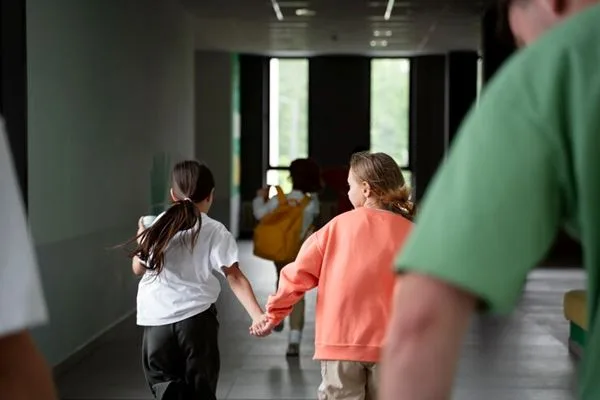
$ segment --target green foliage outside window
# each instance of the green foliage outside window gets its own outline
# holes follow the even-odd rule
[[[375,152],[384,152],[392,156],[401,167],[408,167],[409,157],[409,97],[410,79],[409,75],[410,61],[406,59],[373,59],[371,65],[371,150]]]

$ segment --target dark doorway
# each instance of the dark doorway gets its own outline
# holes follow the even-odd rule
[[[26,17],[25,0],[2,0],[0,8],[0,93],[0,113],[3,117],[6,130],[24,200],[27,205],[27,80],[26,47]]]

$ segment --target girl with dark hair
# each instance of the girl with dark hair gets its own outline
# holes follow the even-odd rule
[[[207,215],[213,200],[215,184],[213,175],[206,165],[193,161],[184,161],[175,165],[172,175],[171,196],[173,203],[169,209],[148,224],[147,218],[140,218],[138,232],[134,240],[136,246],[131,255],[133,272],[142,277],[139,285],[137,299],[137,324],[144,327],[143,344],[143,365],[146,378],[155,398],[163,400],[196,398],[211,400],[215,399],[220,366],[217,311],[215,305],[221,289],[219,279],[212,273],[216,272],[225,276],[233,291],[254,321],[261,316],[261,310],[249,282],[239,268],[238,247],[232,234],[221,224]]]

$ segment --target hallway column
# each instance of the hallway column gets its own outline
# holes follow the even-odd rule
[[[225,224],[232,233],[237,237],[239,211],[238,178],[236,169],[240,167],[235,155],[239,148],[239,114],[237,93],[237,55],[223,52],[196,51],[195,56],[195,156],[201,161],[206,162],[212,171],[217,185],[211,213],[217,220]]]
[[[464,118],[475,101],[477,94],[477,66],[478,56],[476,51],[452,51],[446,55],[446,132],[445,145],[448,150]]]
[[[371,82],[371,58],[359,56],[320,56],[309,59],[309,156],[313,158],[322,166],[335,166],[347,164],[350,153],[357,145],[370,145],[370,104]]]
[[[240,90],[241,112],[241,163],[243,167],[241,171],[241,184],[240,189],[242,202],[254,200],[257,189],[265,184],[265,172],[268,166],[269,91],[269,58],[264,56],[248,55],[240,55]]]
[[[501,15],[497,5],[491,5],[486,11],[483,16],[481,37],[482,49],[482,72],[484,84],[488,82],[495,73],[501,66],[512,54],[516,49],[513,37],[507,22],[506,17]]]
[[[410,155],[416,200],[420,201],[445,154],[445,99],[446,57],[442,55],[427,55],[411,58],[410,79]]]
[[[240,199],[241,203],[240,222],[240,238],[251,239],[253,234],[253,229],[255,221],[252,212],[252,201],[256,194],[256,190],[266,184],[266,176],[265,172],[268,168],[269,140],[269,57],[253,55],[240,55],[240,92],[241,122],[240,163],[242,167],[240,171]]]

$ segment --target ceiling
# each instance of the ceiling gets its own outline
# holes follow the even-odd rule
[[[384,19],[389,0],[320,0],[302,1],[270,0],[180,0],[188,11],[195,17],[196,48],[286,56],[320,54],[359,54],[393,56],[443,52],[451,50],[479,49],[481,17],[486,0],[394,0],[389,20]],[[297,9],[307,9],[315,12],[313,16],[296,16]],[[282,13],[278,18],[275,11],[277,5]]]

